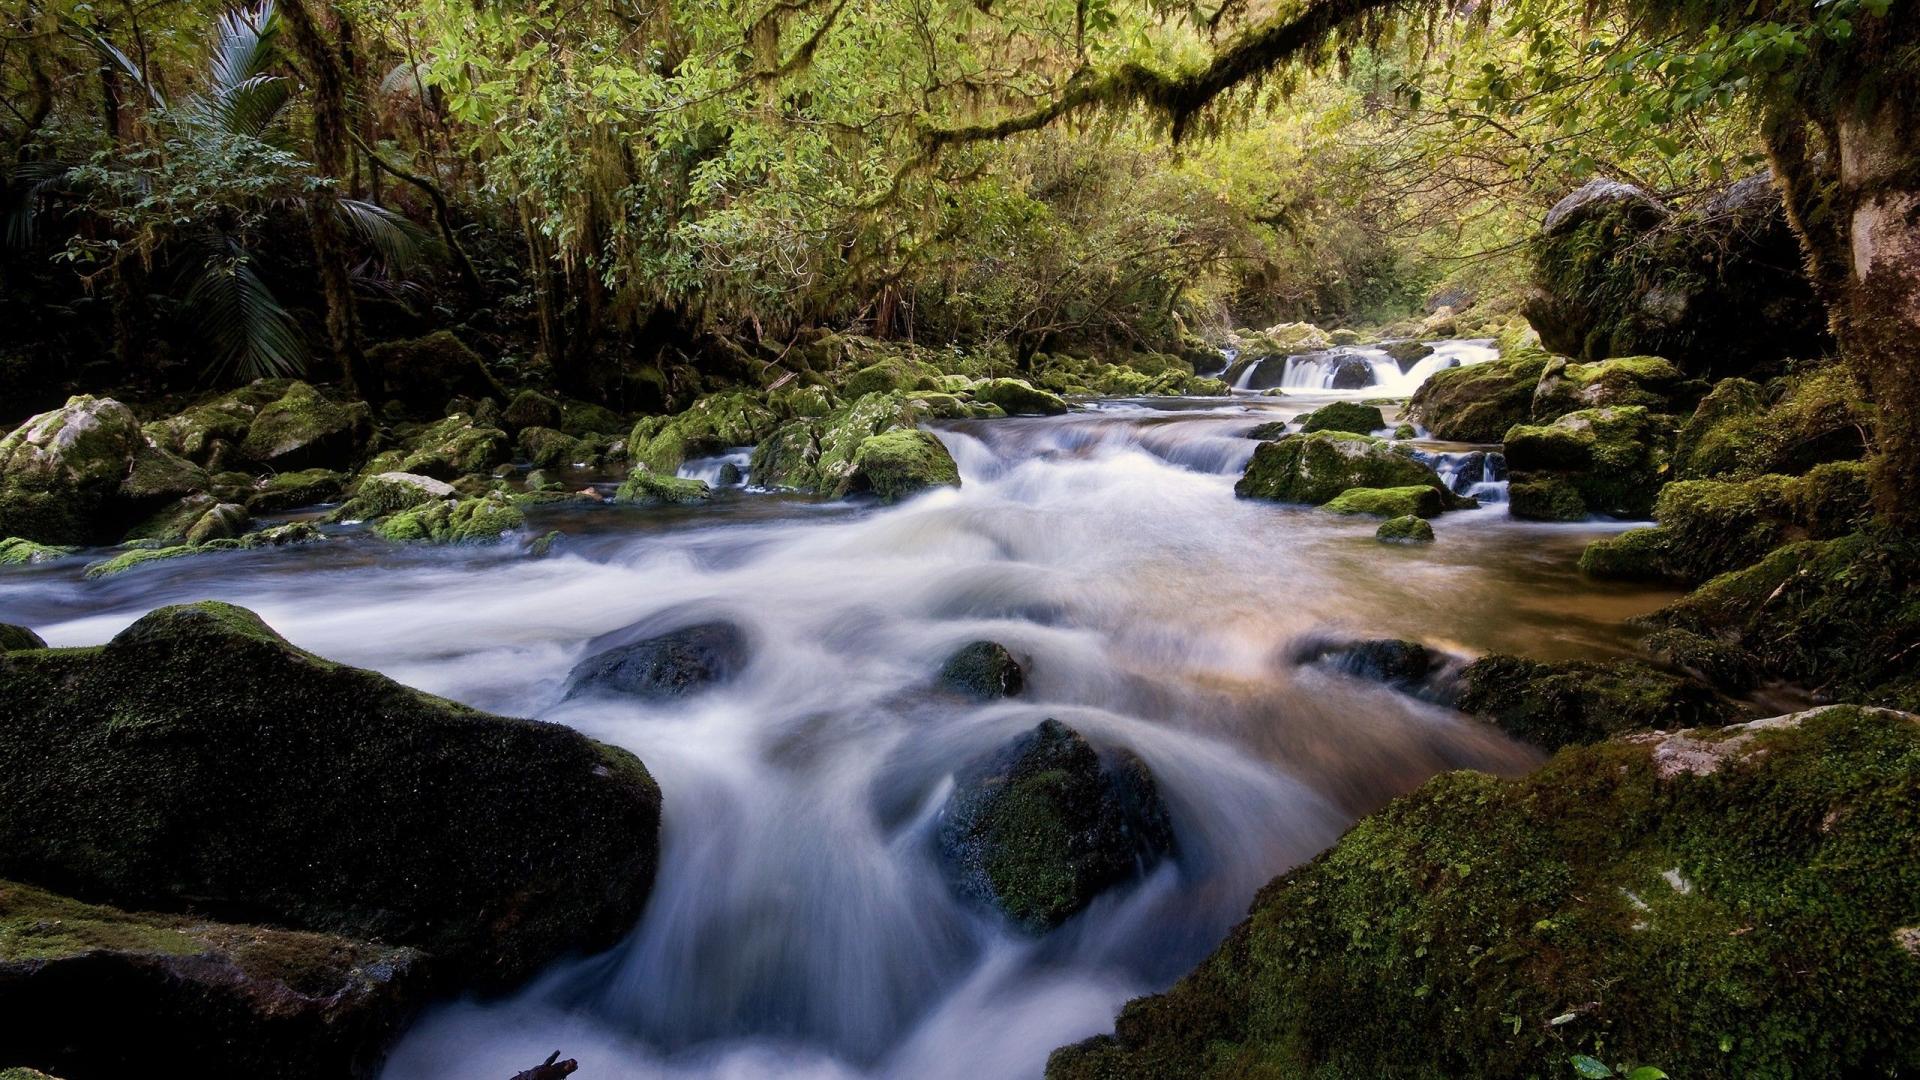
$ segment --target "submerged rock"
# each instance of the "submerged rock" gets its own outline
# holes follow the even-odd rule
[[[938,848],[949,876],[962,894],[994,907],[1027,932],[1040,933],[1059,925],[1106,889],[1139,875],[1172,850],[1174,831],[1147,766],[1130,752],[1117,750],[1101,755],[1073,729],[1050,719],[963,770],[941,816]]]
[[[1434,542],[1436,536],[1432,525],[1418,516],[1408,515],[1393,518],[1381,524],[1376,531],[1376,539],[1383,543],[1404,544],[1421,544]]]
[[[1212,1075],[1566,1077],[1572,1054],[1602,1055],[1607,1062],[1656,1063],[1671,1076],[1854,1076],[1883,1072],[1920,1057],[1920,1029],[1908,1021],[1920,984],[1920,965],[1905,944],[1915,923],[1913,837],[1920,829],[1920,725],[1910,716],[1844,707],[1721,729],[1634,736],[1561,752],[1534,774],[1509,781],[1472,771],[1448,772],[1363,820],[1326,853],[1272,881],[1214,954],[1166,993],[1129,1002],[1108,1034],[1053,1053],[1049,1080],[1136,1080]]]
[[[1025,685],[1025,674],[1020,664],[1005,647],[996,642],[983,640],[970,643],[953,654],[944,664],[939,674],[939,683],[948,690],[984,701],[1015,696],[1021,693]]]
[[[0,874],[140,908],[193,912],[420,948],[443,974],[483,987],[504,987],[524,978],[562,952],[607,946],[633,924],[650,889],[657,848],[659,791],[637,758],[558,725],[491,716],[293,648],[244,608],[207,602],[152,611],[101,648],[8,653],[0,661],[0,819]]]
[[[1292,436],[1259,445],[1235,490],[1238,497],[1317,505],[1329,502],[1351,488],[1390,488],[1419,485],[1446,492],[1444,483],[1431,470],[1413,459],[1410,452],[1369,436],[1335,432]]]
[[[79,901],[24,884],[0,880],[0,1014],[6,1015],[8,1060],[32,1060],[71,1077],[157,1075],[175,1070],[206,1078],[280,1077],[319,1080],[371,1074],[385,1046],[429,995],[428,970],[421,953],[412,948],[368,943],[340,936],[219,922],[179,915],[137,914]],[[102,1017],[112,1017],[111,1032],[102,1029]],[[0,1070],[8,1080],[23,1070]]]
[[[567,698],[590,692],[613,692],[653,699],[677,698],[732,680],[746,665],[749,657],[746,633],[733,623],[713,620],[632,641],[632,636],[648,624],[604,635],[588,643],[588,656],[570,671]]]
[[[1408,689],[1417,688],[1446,665],[1448,658],[1418,642],[1395,639],[1381,639],[1354,641],[1315,638],[1304,642],[1294,653],[1295,662],[1319,664],[1346,675]]]
[[[1720,700],[1705,686],[1634,661],[1545,663],[1512,656],[1490,654],[1466,666],[1459,675],[1455,705],[1461,710],[1488,719],[1510,734],[1549,749],[1597,741],[1626,731],[1675,728],[1727,722],[1738,717],[1739,709]]]
[[[958,487],[961,483],[957,465],[943,444],[927,431],[909,429],[882,433],[863,440],[853,458],[852,468],[836,494],[870,493],[889,504],[932,487]]]

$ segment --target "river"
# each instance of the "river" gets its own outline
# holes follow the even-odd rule
[[[1516,523],[1497,504],[1439,519],[1437,544],[1413,549],[1376,543],[1373,521],[1235,499],[1232,485],[1254,446],[1246,431],[1319,400],[1300,396],[1105,402],[1061,417],[951,423],[937,431],[959,462],[964,484],[887,508],[726,489],[703,508],[586,507],[535,512],[533,530],[567,533],[552,557],[532,559],[516,544],[474,549],[395,548],[349,528],[319,546],[183,558],[88,583],[70,561],[0,577],[0,607],[59,646],[97,643],[159,604],[217,597],[250,607],[297,645],[487,710],[556,721],[637,752],[660,781],[666,805],[659,881],[642,922],[613,950],[561,962],[507,999],[442,1003],[423,1016],[391,1054],[385,1080],[504,1079],[560,1048],[590,1078],[787,1076],[961,1078],[1036,1076],[1051,1048],[1106,1030],[1125,999],[1166,986],[1207,954],[1268,879],[1326,847],[1355,819],[1446,768],[1525,772],[1540,755],[1452,711],[1292,660],[1292,645],[1313,634],[1414,637],[1465,655],[1500,649],[1551,659],[1628,653],[1624,618],[1657,607],[1669,594],[1584,581],[1573,565],[1584,542],[1619,526]],[[956,897],[940,874],[931,838],[955,769],[1049,716],[1103,745],[1127,746],[1148,763],[1172,813],[1177,855],[1042,938],[1028,937]],[[666,705],[561,693],[590,637],[644,621],[667,627],[720,617],[746,630],[752,659],[731,684]],[[933,693],[929,682],[947,653],[983,637],[1001,642],[1029,664],[1026,694],[983,706]]]

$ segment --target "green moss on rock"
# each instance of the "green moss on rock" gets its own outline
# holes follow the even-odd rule
[[[1541,375],[1552,358],[1536,350],[1526,350],[1485,362],[1438,371],[1414,394],[1407,413],[1436,438],[1479,443],[1499,442],[1508,430],[1531,419],[1533,397]]]
[[[1422,518],[1438,517],[1446,508],[1442,493],[1431,486],[1418,485],[1392,488],[1351,488],[1327,503],[1321,508],[1335,513],[1393,518],[1410,516]]]
[[[934,487],[957,487],[961,482],[956,463],[941,442],[927,431],[910,429],[886,432],[863,439],[854,456],[852,468],[836,494],[871,493],[884,502],[890,503]]]
[[[38,634],[26,627],[12,624],[0,623],[0,653],[22,650],[45,648],[47,644]]]
[[[1770,473],[1799,474],[1823,463],[1855,461],[1863,457],[1875,422],[1874,410],[1860,386],[1840,362],[1829,362],[1760,386],[1743,379],[1724,379],[1704,398],[1677,435],[1674,470],[1680,479],[1746,479]]]
[[[676,415],[643,418],[634,425],[628,439],[628,462],[634,466],[645,466],[657,473],[672,476],[686,460],[720,453],[733,448],[756,444],[771,434],[781,420],[758,396],[743,390],[702,397],[686,410]]]
[[[950,656],[942,666],[937,680],[944,689],[978,700],[986,701],[1015,696],[1021,693],[1025,685],[1025,673],[1018,661],[1005,647],[997,642],[983,640],[969,643]]]
[[[244,608],[205,602],[151,612],[101,648],[8,653],[0,666],[0,859],[0,874],[91,897],[410,945],[427,951],[449,973],[497,988],[524,977],[561,951],[609,944],[633,924],[650,886],[656,851],[659,793],[639,761],[557,725],[490,716],[295,649]]]
[[[365,447],[372,430],[371,414],[364,402],[336,403],[305,383],[291,383],[281,397],[259,409],[237,451],[246,460],[282,471],[312,468],[344,468],[352,463]]]
[[[1530,412],[1535,423],[1549,421],[1572,412],[1612,406],[1641,406],[1655,413],[1682,414],[1692,409],[1706,389],[1705,384],[1691,378],[1665,359],[1648,356],[1615,358],[1588,364],[1575,363],[1556,357],[1547,363],[1536,386]]]
[[[1383,543],[1406,544],[1422,544],[1435,542],[1435,534],[1432,525],[1418,516],[1406,515],[1393,518],[1381,524],[1376,531],[1376,539]]]
[[[1272,882],[1216,953],[1167,993],[1127,1004],[1112,1034],[1055,1052],[1047,1070],[1051,1080],[1183,1080],[1196,1077],[1572,1077],[1572,1054],[1660,1068],[1673,1077],[1898,1075],[1920,1062],[1920,1030],[1908,1021],[1920,988],[1920,964],[1909,947],[1920,873],[1911,838],[1920,832],[1920,731],[1912,717],[1844,707],[1723,729],[1634,736],[1561,752],[1533,775],[1509,782],[1473,772],[1447,773],[1362,821],[1328,852]]]
[[[479,355],[449,330],[440,330],[422,337],[378,343],[367,349],[368,359],[383,372],[390,397],[415,416],[439,416],[450,399],[463,396],[476,401],[490,398],[498,402],[509,397]]]
[[[1504,451],[1512,479],[1509,491],[1513,516],[1568,521],[1570,504],[1562,491],[1555,491],[1550,501],[1514,495],[1511,489],[1531,482],[1558,480],[1577,494],[1586,511],[1626,518],[1643,518],[1650,514],[1669,467],[1671,435],[1668,419],[1636,405],[1585,410],[1560,417],[1549,425],[1520,425],[1506,432]],[[1536,507],[1546,507],[1553,516],[1536,515]]]
[[[616,501],[641,505],[666,505],[670,504],[689,505],[708,502],[713,494],[705,481],[658,474],[643,468],[635,468],[621,485],[615,496]]]
[[[1332,431],[1367,434],[1387,427],[1384,416],[1378,407],[1349,402],[1335,402],[1298,418],[1301,433]]]
[[[431,477],[397,471],[384,471],[365,476],[356,487],[351,498],[332,515],[339,520],[370,520],[455,497],[455,491],[451,485]]]
[[[999,406],[1009,415],[1057,415],[1065,413],[1068,407],[1065,401],[1057,395],[1035,387],[1025,380],[1009,378],[994,378],[981,381],[970,386],[968,392],[974,400]]]
[[[1549,749],[1599,740],[1625,731],[1674,728],[1729,721],[1738,711],[1720,701],[1705,687],[1634,661],[1545,663],[1507,655],[1490,655],[1468,665],[1458,676],[1457,707],[1485,718],[1515,736]]]
[[[477,420],[464,414],[456,413],[428,427],[413,440],[413,448],[399,464],[398,471],[428,476],[447,481],[470,475],[486,474],[495,466],[506,463],[510,455],[507,434],[499,428],[482,424]]]
[[[1260,444],[1235,489],[1238,497],[1317,505],[1327,503],[1352,488],[1392,488],[1420,485],[1447,494],[1444,482],[1426,466],[1413,459],[1410,453],[1373,437],[1340,432],[1319,432],[1309,435],[1298,435]]]
[[[524,527],[525,519],[521,511],[510,502],[493,497],[477,497],[448,501],[436,501],[407,510],[375,522],[372,529],[385,539],[397,542],[425,542],[450,545],[490,544],[498,542],[507,535]]]
[[[209,479],[199,467],[150,443],[130,409],[115,400],[82,395],[70,398],[64,407],[34,416],[0,440],[0,521],[10,535],[46,544],[78,544],[112,542],[130,526],[170,502],[208,487]]]
[[[246,499],[247,508],[255,514],[276,513],[338,500],[344,491],[347,478],[341,473],[326,469],[310,469],[271,475],[253,486]]]
[[[0,566],[21,566],[54,561],[78,551],[78,547],[47,545],[19,537],[0,538]]]

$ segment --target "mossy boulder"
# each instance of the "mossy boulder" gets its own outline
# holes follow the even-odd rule
[[[1403,374],[1409,371],[1420,361],[1434,354],[1435,350],[1431,345],[1417,340],[1404,340],[1384,343],[1377,347],[1395,361]]]
[[[899,391],[940,389],[938,382],[940,373],[930,365],[907,355],[890,355],[857,370],[845,380],[840,389],[849,397],[858,397],[869,393]]]
[[[34,416],[0,440],[0,527],[13,536],[45,544],[81,544],[110,542],[119,538],[129,526],[185,495],[205,490],[210,480],[201,468],[150,443],[130,409],[115,400],[82,395],[71,398],[63,407]]]
[[[351,498],[332,515],[339,520],[370,520],[456,497],[455,489],[445,482],[428,476],[398,471],[382,471],[364,477],[357,485]]]
[[[385,1047],[430,993],[427,965],[417,949],[364,942],[345,937],[215,921],[180,915],[136,913],[84,902],[17,882],[0,880],[0,1010],[8,1019],[7,1060],[27,1060],[72,1077],[157,1075],[177,1064],[196,1077],[232,1079],[268,1076],[321,1080],[371,1074]],[[7,1080],[45,1075],[20,1068],[0,1071]],[[112,1017],[112,1035],[102,1032],[102,1017]]]
[[[1718,378],[1764,368],[1794,356],[1818,355],[1830,350],[1824,307],[1813,294],[1802,252],[1771,179],[1763,174],[1735,183],[1673,212],[1637,188],[1607,180],[1594,180],[1557,205],[1533,243],[1533,287],[1522,309],[1547,349],[1583,360],[1650,354],[1666,357],[1688,373]]]
[[[536,427],[558,429],[562,424],[563,416],[560,404],[552,398],[533,390],[522,390],[516,394],[502,412],[503,427],[510,433],[517,435],[527,428]]]
[[[563,403],[560,421],[557,425],[549,424],[543,426],[557,427],[566,434],[579,438],[591,436],[612,436],[630,431],[631,425],[610,409],[588,402],[568,401]]]
[[[463,396],[476,401],[490,398],[497,402],[508,400],[508,395],[476,352],[447,329],[423,337],[379,343],[367,348],[367,356],[383,373],[389,397],[417,417],[439,416],[450,399]]]
[[[1533,421],[1542,422],[1582,410],[1614,406],[1640,406],[1656,413],[1684,414],[1692,410],[1707,389],[1705,383],[1687,376],[1670,362],[1660,357],[1643,356],[1611,359],[1588,364],[1574,363],[1558,356],[1549,361],[1537,382],[1530,411]]]
[[[1400,544],[1423,544],[1435,542],[1435,533],[1431,524],[1417,516],[1407,515],[1393,518],[1381,524],[1374,535],[1381,543]]]
[[[1424,485],[1448,496],[1444,482],[1429,468],[1413,459],[1411,452],[1370,436],[1339,432],[1319,432],[1264,442],[1258,446],[1235,490],[1238,497],[1317,505],[1327,503],[1352,488],[1393,488]]]
[[[851,470],[843,480],[835,495],[869,493],[889,504],[934,487],[958,487],[961,481],[956,464],[944,445],[930,433],[915,429],[886,432],[863,439],[853,458]]]
[[[107,559],[90,564],[85,568],[84,577],[91,580],[115,576],[140,567],[160,562],[201,553],[202,549],[195,545],[180,543],[162,547],[130,549]]]
[[[730,622],[712,621],[655,633],[656,627],[646,622],[595,638],[587,644],[587,655],[569,674],[567,696],[605,692],[656,700],[674,699],[731,681],[749,662],[749,641],[744,631]]]
[[[757,395],[739,390],[705,396],[678,415],[647,417],[634,424],[628,439],[628,462],[635,467],[644,466],[660,474],[673,475],[687,459],[718,454],[734,448],[757,444],[771,434],[782,420]]]
[[[695,505],[709,501],[713,494],[705,481],[658,474],[643,468],[635,468],[619,488],[615,496],[616,501],[640,505]]]
[[[1762,476],[1743,481],[1694,480],[1672,483],[1661,489],[1654,515],[1660,526],[1594,542],[1582,556],[1581,569],[1593,577],[1635,580],[1673,580],[1697,584],[1717,575],[1749,566],[1783,544],[1800,539],[1829,539],[1850,533],[1868,523],[1871,513],[1865,465],[1850,462],[1822,465],[1802,477]]]
[[[1298,418],[1301,432],[1334,431],[1367,434],[1388,427],[1379,407],[1350,402],[1334,402]]]
[[[1646,620],[1655,627],[1683,629],[1738,646],[1755,656],[1764,671],[1805,686],[1829,697],[1920,708],[1920,677],[1915,676],[1915,642],[1920,641],[1920,605],[1914,602],[1916,582],[1920,582],[1920,540],[1877,527],[1827,541],[1800,541],[1777,549],[1752,566],[1718,576]]]
[[[941,816],[938,841],[943,864],[956,888],[965,896],[1000,910],[1012,923],[1033,934],[1052,929],[1083,908],[1100,892],[1134,878],[1173,849],[1173,832],[1168,814],[1146,765],[1128,751],[1109,750],[1104,757],[1073,729],[1051,719],[963,769]]]
[[[999,406],[1009,415],[1057,415],[1065,413],[1068,408],[1066,402],[1057,395],[1035,387],[1025,380],[1010,378],[993,378],[974,383],[967,390],[974,400]]]
[[[516,442],[521,455],[535,468],[546,468],[594,464],[599,459],[599,450],[591,440],[575,438],[551,427],[528,426],[520,429]]]
[[[349,466],[360,456],[372,434],[371,412],[363,402],[335,403],[306,383],[295,382],[276,400],[259,408],[237,450],[245,460],[281,471],[294,471],[311,468],[341,469]]]
[[[1430,518],[1439,516],[1447,507],[1446,498],[1440,490],[1428,485],[1415,485],[1392,488],[1351,488],[1323,505],[1322,509],[1345,515],[1364,515],[1388,518],[1413,517]]]
[[[969,643],[958,650],[945,661],[938,675],[938,684],[951,692],[982,701],[988,701],[1019,695],[1025,687],[1025,672],[1018,661],[1005,646],[993,641],[982,640]]]
[[[1128,1003],[1110,1034],[1054,1052],[1049,1080],[1184,1080],[1202,1077],[1572,1077],[1574,1054],[1681,1077],[1894,1075],[1920,1062],[1920,1031],[1908,1021],[1920,988],[1920,960],[1912,952],[1920,871],[1911,840],[1920,829],[1920,730],[1910,716],[1844,707],[1730,727],[1628,737],[1559,753],[1532,775],[1509,781],[1475,772],[1448,772],[1363,820],[1327,852],[1270,883],[1216,952],[1166,993]]]
[[[1642,644],[1644,651],[1661,663],[1685,672],[1709,686],[1731,693],[1745,693],[1760,683],[1762,676],[1758,660],[1740,646],[1681,629],[1664,629],[1651,634]]]
[[[510,443],[504,430],[484,424],[466,414],[456,413],[431,425],[416,435],[411,444],[412,448],[398,464],[398,471],[423,475],[449,481],[465,476],[486,474],[496,466],[506,463],[510,456]]]
[[[290,646],[249,611],[204,601],[152,611],[101,648],[7,653],[0,661],[0,875],[122,905],[207,915],[421,948],[442,972],[480,987],[506,987],[563,952],[606,946],[633,925],[650,889],[657,850],[659,791],[638,759],[558,725],[497,717],[409,689],[378,674],[335,664]]]
[[[74,553],[78,547],[48,545],[18,537],[8,537],[0,540],[0,567],[29,565],[50,562]]]
[[[855,468],[854,459],[867,439],[884,433],[909,430],[938,419],[975,418],[1005,415],[998,405],[966,401],[949,394],[930,392],[870,394],[843,405],[824,418],[800,418],[781,425],[755,448],[749,469],[755,485],[771,489],[809,491],[827,495],[846,492]]]
[[[497,543],[507,535],[524,527],[526,521],[521,511],[509,501],[490,496],[432,502],[399,512],[374,523],[372,530],[385,539],[402,543],[422,542],[447,545],[472,545]]]
[[[188,544],[201,545],[211,541],[236,538],[244,534],[251,524],[251,518],[245,507],[235,503],[220,503],[207,509],[188,530],[184,538]]]
[[[1634,661],[1546,663],[1497,653],[1468,664],[1458,675],[1456,707],[1486,719],[1516,737],[1550,749],[1597,741],[1625,731],[1676,728],[1726,722],[1739,716],[1736,708],[1723,702],[1702,685]]]
[[[1408,406],[1408,415],[1436,438],[1477,443],[1497,443],[1511,427],[1531,421],[1533,399],[1540,377],[1553,357],[1536,350],[1524,350],[1481,363],[1445,369],[1434,373],[1415,393]]]
[[[1271,421],[1256,426],[1246,433],[1246,438],[1262,441],[1273,441],[1286,437],[1290,432],[1290,423],[1286,421]]]
[[[1770,473],[1797,474],[1824,463],[1855,461],[1865,456],[1876,413],[1859,384],[1842,364],[1834,360],[1771,382],[1764,387],[1744,379],[1727,379],[1716,385],[1680,429],[1676,441],[1674,473],[1680,479],[1745,479]]]
[[[246,506],[253,514],[276,513],[338,500],[343,494],[347,481],[343,474],[329,469],[309,469],[270,475],[255,483],[246,498]]]
[[[1565,415],[1548,425],[1520,425],[1506,432],[1504,454],[1513,481],[1510,490],[1511,514],[1541,520],[1568,520],[1564,490],[1576,492],[1585,511],[1625,518],[1649,517],[1670,465],[1671,429],[1668,419],[1636,405],[1585,410]],[[1543,513],[1532,493],[1514,494],[1522,484],[1559,480],[1551,513]]]

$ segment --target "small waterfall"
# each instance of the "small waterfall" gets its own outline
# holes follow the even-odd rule
[[[1476,498],[1483,503],[1503,503],[1507,501],[1507,468],[1503,454],[1496,451],[1461,451],[1455,452],[1415,451],[1415,458],[1432,469],[1455,494]]]
[[[1281,357],[1265,357],[1242,365],[1235,363],[1228,369],[1235,391],[1257,392],[1275,388],[1298,393],[1364,391],[1381,396],[1412,396],[1436,371],[1479,363],[1499,357],[1491,339],[1465,339],[1430,342],[1432,353],[1402,370],[1402,365],[1380,346],[1345,346]],[[1273,379],[1274,361],[1279,361],[1279,379]]]
[[[747,485],[752,447],[732,448],[723,454],[690,459],[682,463],[676,474],[679,478],[702,480],[712,488],[741,487]]]

